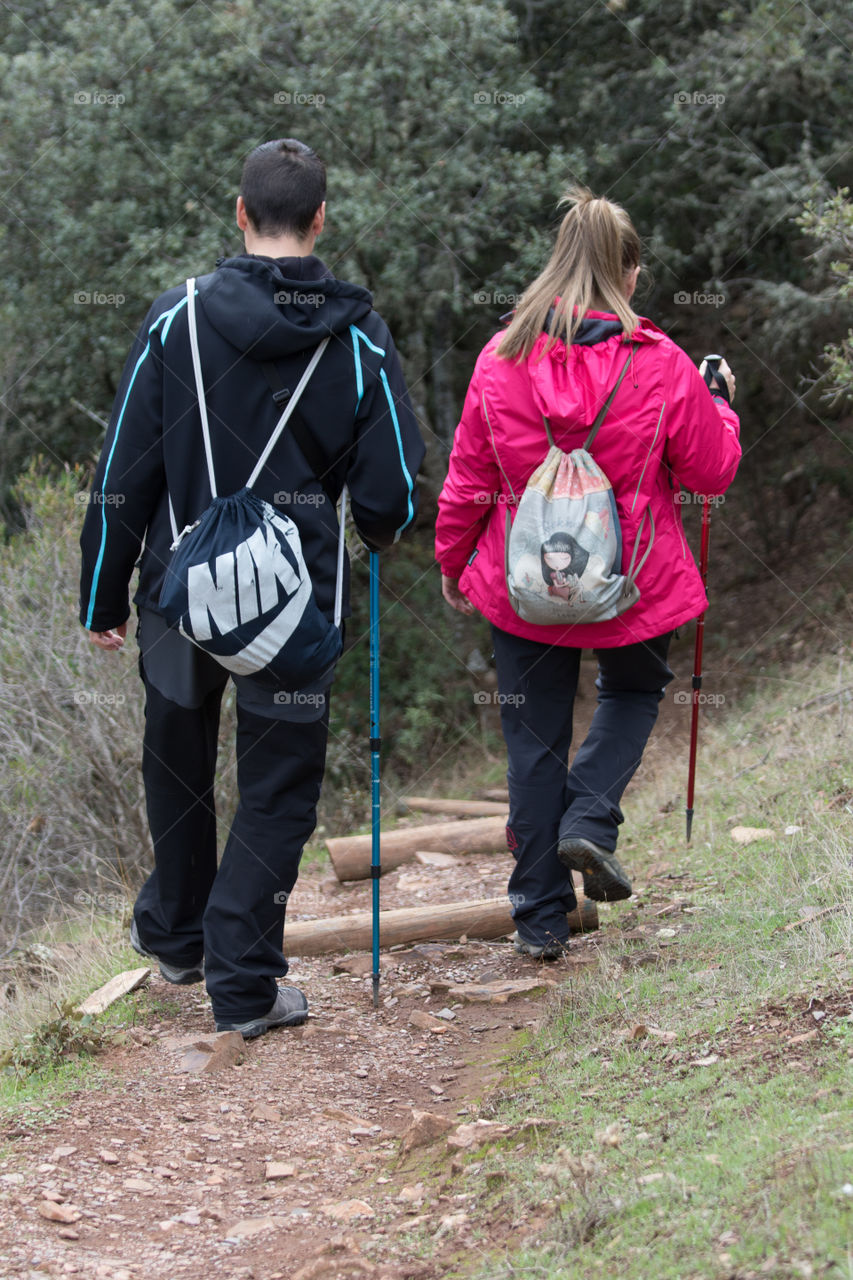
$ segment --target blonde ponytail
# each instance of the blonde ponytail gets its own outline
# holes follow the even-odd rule
[[[546,351],[559,339],[569,347],[586,311],[597,304],[618,316],[628,338],[640,321],[630,306],[625,292],[626,276],[640,264],[640,240],[628,215],[620,205],[594,195],[583,187],[573,187],[566,192],[558,207],[570,206],[558,231],[555,247],[547,266],[525,291],[498,349],[497,355],[509,359],[522,359],[528,357],[545,326],[549,310],[554,307]]]

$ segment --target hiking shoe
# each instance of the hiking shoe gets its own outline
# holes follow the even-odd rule
[[[630,880],[613,852],[603,849],[584,837],[568,837],[558,842],[558,858],[568,868],[582,873],[585,895],[594,901],[611,902],[629,898],[633,892]]]
[[[139,936],[135,917],[130,924],[130,942],[133,949],[146,958],[152,958],[157,961],[161,976],[167,981],[175,985],[190,985],[203,982],[204,978],[203,960],[196,965],[185,968],[180,968],[163,961],[155,956],[142,945]]]
[[[516,953],[530,958],[547,962],[557,960],[567,953],[569,949],[568,940],[562,942],[556,939],[551,939],[543,944],[536,944],[523,939],[519,933],[515,932],[510,936]]]
[[[265,1015],[243,1023],[224,1022],[216,1021],[216,1031],[239,1031],[246,1040],[258,1037],[274,1027],[285,1026],[297,1026],[304,1023],[308,1016],[308,1002],[304,994],[295,987],[281,985],[278,989],[277,997],[270,1011]]]

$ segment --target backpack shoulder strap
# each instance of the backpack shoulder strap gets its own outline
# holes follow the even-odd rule
[[[292,415],[310,379],[331,338],[326,336],[318,345],[294,392],[288,399],[285,407],[264,450],[258,460],[247,482],[247,487],[251,488],[256,481]]]
[[[334,505],[336,500],[330,477],[331,466],[316,438],[309,430],[300,414],[294,412],[290,425],[290,432],[314,475],[322,487],[329,501]],[[269,361],[261,363],[262,371],[271,388],[276,405],[282,407],[292,400],[290,392],[285,385],[280,369],[275,362]]]
[[[605,419],[617,391],[640,344],[632,341],[630,351],[624,363],[616,381],[598,415],[583,446],[585,450],[589,451],[601,426]]]
[[[217,492],[204,387],[200,361],[195,300],[196,288],[196,278],[188,278],[186,283],[187,299],[187,309],[190,343],[194,375],[208,470],[209,481],[212,499],[217,496]]]
[[[291,433],[316,478],[321,485],[333,509],[336,501],[329,475],[331,468],[314,436],[310,432],[299,414],[293,413],[291,424]],[[339,524],[334,605],[334,625],[341,629],[344,578],[346,555],[346,514],[348,491],[345,483],[340,496]],[[263,362],[261,367],[273,393],[273,398],[277,406],[287,405],[292,413],[299,390],[291,397],[289,390],[285,385],[279,369],[275,362]]]

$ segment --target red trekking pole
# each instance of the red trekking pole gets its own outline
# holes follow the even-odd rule
[[[686,842],[690,843],[694,810],[694,793],[698,738],[698,725],[702,671],[705,610],[697,619],[692,684],[692,709],[686,811]],[[703,585],[707,594],[707,576],[710,527],[710,500],[706,495],[703,499],[703,505],[699,567]],[[723,359],[720,355],[713,354],[705,357],[703,376],[710,389],[720,377],[719,367]]]
[[[699,700],[702,681],[702,666],[705,610],[697,619],[692,684],[692,710],[686,809],[686,842],[690,843],[694,808],[694,791],[698,736]],[[710,505],[708,497],[704,497],[703,502],[700,559],[700,571],[704,588],[706,587],[710,528]]]

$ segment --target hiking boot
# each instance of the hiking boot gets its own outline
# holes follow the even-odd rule
[[[585,896],[595,901],[612,902],[629,898],[633,892],[630,880],[613,852],[604,849],[584,837],[568,837],[559,841],[558,856],[563,866],[582,873]]]
[[[258,1037],[274,1027],[285,1026],[297,1026],[304,1023],[308,1016],[308,1003],[304,994],[295,987],[283,986],[278,988],[277,997],[270,1011],[265,1015],[242,1023],[224,1022],[216,1021],[216,1031],[239,1031],[246,1040]]]
[[[562,942],[556,939],[551,939],[543,944],[536,944],[523,939],[519,933],[515,932],[510,936],[516,953],[530,958],[547,962],[557,960],[567,953],[569,949],[568,940]]]
[[[161,976],[167,981],[175,985],[190,985],[203,982],[204,978],[203,959],[196,965],[185,968],[180,968],[161,960],[143,946],[140,940],[135,917],[130,924],[130,942],[133,949],[146,958],[152,958],[157,961]]]

